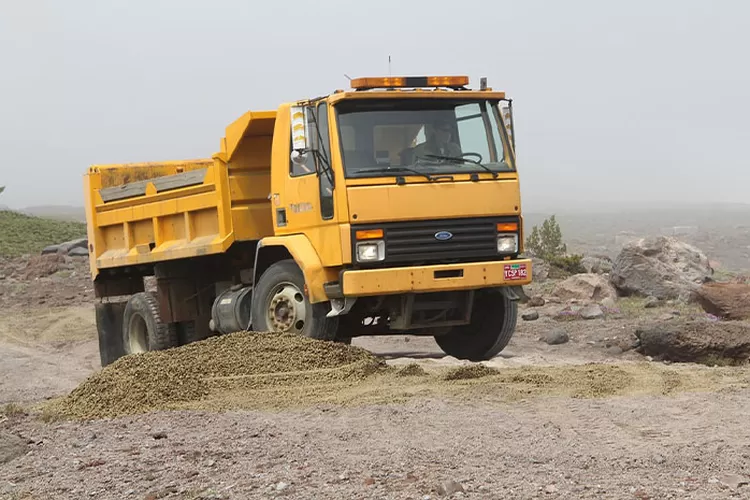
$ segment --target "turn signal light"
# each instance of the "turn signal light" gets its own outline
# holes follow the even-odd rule
[[[378,239],[382,239],[384,235],[384,231],[381,229],[372,229],[368,230],[360,230],[356,231],[355,235],[357,240]]]
[[[351,80],[351,87],[359,90],[377,88],[407,88],[430,87],[462,87],[469,84],[469,80],[468,76],[423,76],[419,77],[364,77]]]
[[[505,222],[501,223],[497,223],[497,231],[500,232],[513,232],[518,231],[518,223],[514,222]]]

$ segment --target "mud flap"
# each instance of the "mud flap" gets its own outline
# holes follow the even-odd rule
[[[519,301],[524,302],[528,300],[528,297],[522,287],[513,285],[515,286],[508,286],[500,287],[500,289],[507,298],[512,301]]]
[[[95,304],[96,323],[98,334],[101,367],[105,367],[125,355],[123,344],[123,336],[122,325],[125,307],[128,302],[118,302],[114,303],[99,303]]]

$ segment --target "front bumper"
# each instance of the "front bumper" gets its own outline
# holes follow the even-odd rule
[[[517,259],[513,260],[457,264],[386,268],[382,269],[358,270],[346,270],[341,273],[341,294],[345,297],[373,296],[414,292],[431,292],[465,290],[503,286],[518,286],[530,284],[532,277],[531,259]]]

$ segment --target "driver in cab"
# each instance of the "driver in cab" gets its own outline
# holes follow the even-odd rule
[[[452,129],[449,121],[445,120],[439,120],[432,124],[425,125],[425,133],[426,139],[423,143],[416,145],[412,151],[413,158],[423,157],[426,155],[432,155],[456,157],[461,157],[462,153],[460,148],[456,143],[451,141]]]

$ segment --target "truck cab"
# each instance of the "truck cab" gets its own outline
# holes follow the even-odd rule
[[[341,343],[362,335],[407,334],[432,336],[446,353],[461,359],[482,360],[495,356],[509,343],[516,326],[518,289],[531,281],[531,261],[523,257],[523,223],[513,135],[512,104],[505,94],[486,87],[468,89],[468,77],[440,76],[436,77],[371,77],[352,80],[350,89],[325,96],[282,104],[276,111],[248,112],[228,127],[220,149],[211,159],[172,164],[92,166],[86,184],[91,263],[98,298],[106,298],[126,290],[124,309],[134,296],[157,313],[113,312],[111,307],[98,306],[99,334],[122,344],[111,348],[103,340],[103,365],[124,354],[175,345],[244,329],[288,332]],[[147,275],[156,277],[156,291],[146,292],[139,284]],[[137,335],[130,325],[134,314],[143,316]],[[121,217],[111,217],[113,209],[122,211]],[[151,343],[149,335],[163,338]]]

